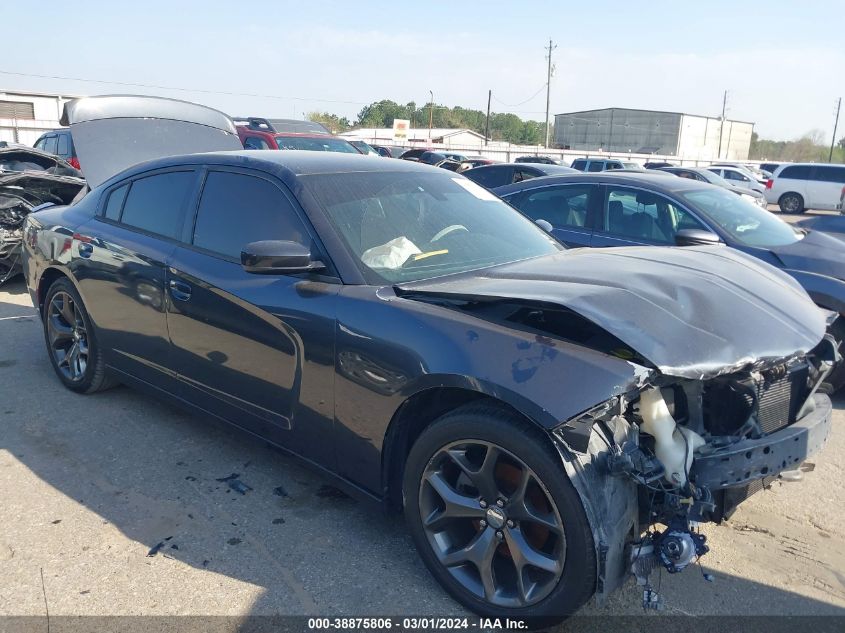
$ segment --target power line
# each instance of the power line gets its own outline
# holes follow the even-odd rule
[[[493,97],[493,99],[502,105],[509,107],[518,107],[527,103],[535,98],[546,88],[545,82],[532,96],[525,100],[519,103],[515,104],[510,104],[503,102],[496,97]]]

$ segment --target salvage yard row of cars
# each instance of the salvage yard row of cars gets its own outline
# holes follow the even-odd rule
[[[419,554],[434,577],[459,603],[480,614],[550,623],[572,614],[593,595],[607,596],[633,575],[644,588],[644,607],[657,604],[651,571],[680,572],[709,551],[698,522],[721,522],[745,499],[822,449],[831,428],[831,392],[841,372],[841,315],[845,310],[843,242],[806,230],[795,230],[731,191],[695,178],[627,172],[584,173],[551,165],[515,163],[546,171],[492,191],[463,175],[418,161],[391,160],[350,151],[244,151],[249,134],[278,145],[295,144],[257,120],[239,127],[225,114],[196,104],[150,97],[88,97],[66,103],[64,118],[86,177],[61,190],[55,181],[22,209],[22,269],[33,302],[42,318],[48,359],[64,387],[85,395],[122,382],[202,415],[236,425],[304,459],[346,490],[403,513]],[[330,140],[302,130],[295,143],[326,145]],[[827,255],[824,264],[799,248],[803,243]],[[818,289],[807,279],[825,278]]]

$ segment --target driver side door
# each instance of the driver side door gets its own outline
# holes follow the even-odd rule
[[[290,240],[309,246],[314,254],[322,250],[294,199],[283,184],[259,172],[215,167],[206,171],[198,204],[184,228],[182,241],[169,260],[167,283],[169,297],[167,318],[179,396],[198,407],[329,467],[333,462],[333,446],[325,440],[332,426],[335,308],[340,282],[330,274],[264,275],[245,272],[240,263],[240,252],[247,243],[262,240]]]

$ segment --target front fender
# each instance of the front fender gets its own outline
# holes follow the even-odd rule
[[[830,276],[791,269],[783,269],[786,273],[796,279],[817,305],[826,309],[835,311],[841,314],[845,313],[845,282]]]

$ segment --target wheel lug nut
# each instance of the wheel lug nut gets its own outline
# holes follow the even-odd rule
[[[514,521],[510,520],[507,521],[507,525],[509,528],[513,528],[515,524],[514,525]]]
[[[504,506],[504,504],[503,500],[499,499],[496,503],[499,508],[500,506],[500,508]]]
[[[502,538],[503,540],[503,532],[501,531],[497,531],[496,533],[496,537],[501,540]]]
[[[483,528],[485,528],[487,527],[487,523],[485,519],[484,521],[483,518],[480,522],[480,526]]]
[[[480,507],[482,508],[486,508],[487,506],[488,505],[486,501],[482,500],[480,502]]]

